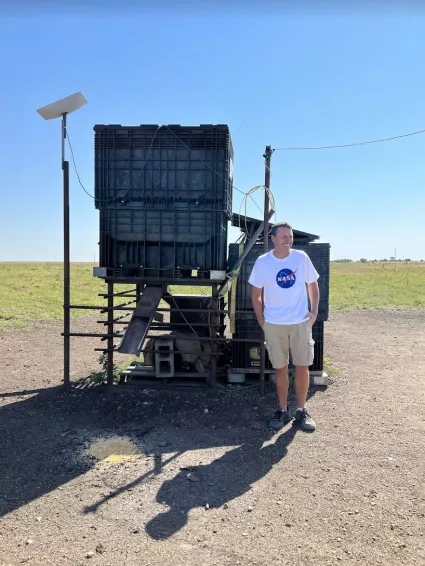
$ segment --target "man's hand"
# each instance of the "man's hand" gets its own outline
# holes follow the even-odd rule
[[[254,311],[256,315],[259,324],[262,329],[265,321],[264,318],[264,308],[262,294],[262,289],[252,286],[251,295],[252,302]]]
[[[309,295],[311,311],[308,314],[307,318],[311,320],[312,324],[314,324],[317,318],[318,314],[318,308],[320,295],[317,281],[308,284],[308,295]]]
[[[310,320],[313,325],[317,319],[318,313],[317,311],[310,311],[307,316],[306,319],[306,320],[308,319]]]

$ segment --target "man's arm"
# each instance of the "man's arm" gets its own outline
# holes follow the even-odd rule
[[[264,312],[263,289],[264,285],[263,276],[263,270],[261,269],[260,262],[261,260],[257,259],[254,265],[248,281],[251,286],[251,298],[254,311],[259,324],[262,329],[265,321],[264,318]]]
[[[256,315],[259,324],[262,329],[265,321],[264,318],[264,309],[263,296],[262,289],[254,286],[252,286],[251,293],[251,297],[254,311]]]
[[[313,324],[316,320],[318,313],[319,298],[320,298],[318,282],[314,280],[314,282],[308,284],[308,293],[310,301],[310,309],[309,318],[312,320]]]

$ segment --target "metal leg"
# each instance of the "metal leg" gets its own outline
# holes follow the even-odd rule
[[[107,318],[108,322],[107,327],[108,336],[107,343],[108,352],[107,353],[107,386],[113,386],[114,375],[113,371],[114,367],[114,354],[113,350],[114,342],[112,335],[114,331],[114,326],[113,322],[114,318],[114,313],[113,309],[114,303],[114,298],[113,294],[114,290],[114,284],[108,281],[108,305],[109,309],[108,311]]]
[[[265,388],[265,360],[266,354],[265,352],[264,335],[262,341],[261,345],[260,364],[260,381],[259,386],[261,395],[262,394],[264,394]]]
[[[210,381],[210,386],[214,388],[217,383],[217,342],[212,340],[211,345],[211,352]],[[216,283],[212,287],[212,303],[211,305],[212,315],[210,316],[214,317],[214,321],[217,325],[219,322],[219,316],[217,312],[219,304],[218,293],[218,287]],[[211,326],[210,329],[210,337],[216,337],[218,332],[217,326]]]

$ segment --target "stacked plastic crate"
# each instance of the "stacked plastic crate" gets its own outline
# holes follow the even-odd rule
[[[145,125],[128,127],[119,125],[96,125],[95,130],[95,206],[100,212],[99,266],[106,268],[111,276],[150,277],[167,280],[191,277],[210,278],[213,272],[224,272],[227,265],[227,230],[232,207],[233,163],[233,149],[228,125],[203,125],[194,127]]]

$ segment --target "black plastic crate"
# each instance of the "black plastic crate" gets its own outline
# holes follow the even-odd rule
[[[259,373],[260,367],[261,343],[256,344],[252,342],[247,343],[245,342],[232,342],[232,350],[230,368],[236,370],[244,370],[245,373]],[[268,356],[267,350],[265,350],[265,369],[269,374],[273,369]]]
[[[310,368],[311,371],[323,371],[324,367],[324,321],[316,321],[312,329],[312,336],[315,341],[314,352],[314,360],[312,365]]]
[[[225,213],[191,210],[183,211],[139,209],[123,206],[118,208],[100,210],[100,256],[99,266],[121,271],[124,276],[139,276],[141,270],[176,270],[176,277],[180,277],[183,270],[189,277],[192,271],[208,272],[212,270],[224,271],[226,269],[227,235],[228,220]]]
[[[244,369],[252,373],[258,372],[260,368],[260,354],[261,342],[257,343],[251,342],[240,342],[232,341],[232,355],[231,368],[240,370]],[[323,371],[324,363],[324,322],[316,321],[312,328],[312,336],[315,342],[314,351],[314,360],[312,366],[309,367],[310,371]],[[232,336],[239,338],[254,339],[262,340],[262,332],[257,322],[250,318],[245,320],[245,327],[241,324],[235,329],[240,331],[236,333]],[[266,349],[266,359],[265,370],[271,370],[272,368]],[[289,367],[294,368],[290,356]]]
[[[329,288],[330,266],[330,245],[326,243],[318,243],[302,244],[294,243],[293,248],[304,251],[310,258],[320,277],[318,282],[319,286],[320,297],[318,311],[318,321],[323,321],[328,320],[329,312]],[[243,262],[237,279],[236,300],[236,311],[252,310],[251,293],[251,288],[248,281],[255,262],[258,257],[264,253],[263,248],[263,244],[255,244]],[[236,262],[239,256],[239,244],[229,244],[229,252],[228,267],[230,270]],[[268,249],[273,249],[273,245],[270,241]]]
[[[248,339],[257,339],[259,336],[261,339],[262,332],[257,320],[256,316],[253,310],[235,313],[235,327],[234,336],[239,338]]]
[[[192,328],[193,332],[201,336],[209,336],[211,327],[210,324],[214,324],[217,322],[221,335],[224,331],[224,314],[218,315],[218,320],[214,321],[215,318],[211,305],[213,298],[205,295],[173,295],[164,295],[164,300],[170,307],[170,329],[174,331],[186,332]],[[224,296],[219,299],[219,310],[224,310],[225,306]],[[212,312],[202,312],[207,310],[211,309]],[[189,308],[192,312],[186,312]],[[182,308],[185,312],[180,312]]]
[[[143,125],[139,126],[97,125],[93,128],[95,132],[95,206],[99,209],[113,206],[118,203],[124,202],[155,209],[190,209],[195,208],[213,211],[225,211],[230,218],[232,209],[233,162],[234,156],[230,133],[228,125],[170,126]]]

